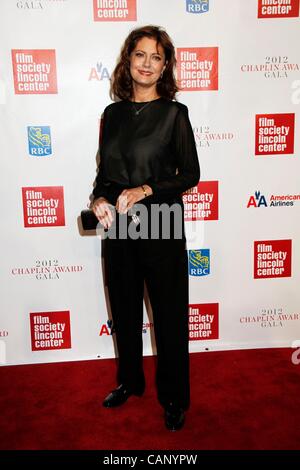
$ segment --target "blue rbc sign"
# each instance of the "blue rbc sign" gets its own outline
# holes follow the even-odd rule
[[[50,128],[49,126],[27,126],[28,136],[29,154],[37,157],[50,156],[52,153],[51,141]]]
[[[210,273],[210,250],[208,249],[201,249],[199,250],[189,250],[189,275],[194,276],[202,276],[209,275]]]
[[[189,13],[194,13],[198,14],[201,13],[205,13],[209,11],[209,0],[186,0],[186,11]]]

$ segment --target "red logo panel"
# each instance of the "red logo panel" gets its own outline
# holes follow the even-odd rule
[[[180,90],[187,91],[218,90],[218,47],[189,47],[185,48],[177,48],[177,75],[180,86]]]
[[[24,227],[35,227],[58,226],[64,226],[65,224],[63,187],[60,186],[56,187],[28,187],[22,188],[24,223]]]
[[[219,303],[208,303],[206,304],[190,304],[189,309],[189,340],[204,340],[219,339]]]
[[[55,312],[48,312],[30,313],[31,339],[32,347],[32,351],[67,349],[71,349],[70,317],[70,311],[57,311]]]
[[[208,181],[206,182],[199,182],[198,185],[184,193],[182,198],[184,203],[184,211],[185,221],[208,220],[218,220],[218,181]]]
[[[136,21],[137,17],[136,10],[136,0],[124,0],[121,2],[110,1],[104,0],[93,0],[94,21]]]
[[[291,262],[292,240],[269,240],[265,241],[254,241],[254,279],[265,278],[291,277]]]
[[[56,61],[55,50],[50,49],[46,50],[12,50],[12,60],[15,94],[57,94],[57,84]]]
[[[285,114],[268,114],[256,115],[256,132],[255,155],[294,154],[294,135],[295,115],[292,113],[287,113]]]
[[[258,18],[274,18],[295,17],[299,17],[299,0],[286,0],[282,1],[274,0],[258,0]]]

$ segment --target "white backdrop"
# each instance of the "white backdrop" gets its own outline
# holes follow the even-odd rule
[[[187,105],[197,144],[201,171],[201,183],[184,197],[186,204],[186,228],[191,269],[190,282],[190,351],[288,346],[300,337],[299,252],[300,165],[299,160],[299,1],[225,0],[127,0],[122,1],[64,0],[19,1],[0,0],[1,220],[1,268],[0,363],[11,364],[62,361],[114,357],[114,351],[106,292],[103,285],[101,237],[82,233],[78,224],[79,211],[87,206],[96,172],[96,159],[100,118],[104,108],[109,104],[109,80],[124,40],[131,29],[147,24],[161,25],[167,30],[177,47],[177,78],[186,79],[182,71],[198,70],[206,80],[182,81],[182,89],[177,98]],[[150,310],[146,300],[144,339],[145,355],[153,352],[153,328],[146,312]],[[43,205],[43,221],[34,218],[32,206]],[[257,263],[258,257],[271,263],[266,271]],[[191,199],[196,220],[190,221]],[[264,145],[257,141],[260,134],[266,138]]]

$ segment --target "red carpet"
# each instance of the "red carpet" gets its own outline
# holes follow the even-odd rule
[[[191,355],[191,368],[192,404],[187,416],[185,428],[180,431],[173,433],[164,428],[163,411],[157,401],[154,383],[154,357],[144,358],[147,387],[143,398],[131,397],[121,408],[109,410],[102,407],[102,399],[114,386],[115,360],[106,360],[0,367],[1,390],[0,449],[105,449],[114,450],[134,449],[207,450],[224,449],[299,449],[300,393],[300,367],[291,363],[292,349],[262,349],[254,350],[200,353]]]

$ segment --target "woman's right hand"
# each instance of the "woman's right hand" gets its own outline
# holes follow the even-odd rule
[[[111,210],[109,206],[109,203],[106,198],[102,197],[98,197],[92,204],[92,207],[91,207],[94,213],[100,222],[106,229],[111,227],[113,220],[113,215]]]

